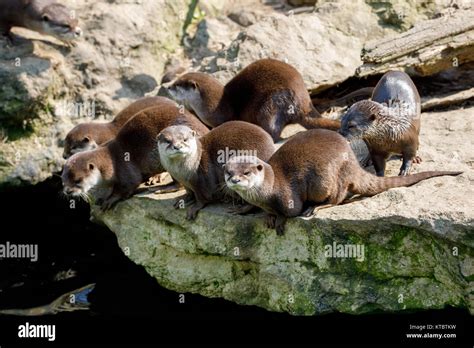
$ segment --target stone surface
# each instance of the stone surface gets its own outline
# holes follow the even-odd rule
[[[22,29],[14,29],[19,36],[34,39],[30,40],[21,39],[14,47],[7,47],[5,40],[0,40],[0,114],[2,140],[0,144],[0,184],[36,183],[45,179],[53,172],[61,169],[62,140],[74,124],[93,119],[110,119],[114,114],[134,100],[154,90],[160,80],[167,57],[179,48],[182,25],[187,11],[189,0],[168,1],[163,0],[149,1],[106,1],[79,0],[69,2],[75,9],[85,36],[73,47],[67,47],[57,40]]]
[[[308,88],[314,92],[321,90],[341,82],[353,75],[356,68],[361,65],[360,52],[366,40],[384,36],[394,32],[392,29],[386,29],[380,26],[378,17],[364,1],[347,2],[323,3],[317,7],[315,12],[287,16],[281,13],[275,12],[267,15],[241,31],[235,39],[226,47],[215,55],[203,61],[200,69],[214,74],[221,82],[226,82],[244,67],[256,60],[268,57],[283,60],[296,67],[302,75]]]
[[[221,297],[244,305],[256,305],[272,311],[282,311],[297,315],[311,315],[337,311],[348,313],[358,313],[438,308],[448,305],[473,309],[474,205],[474,172],[473,167],[474,108],[422,114],[421,143],[419,153],[424,162],[414,167],[416,172],[428,170],[464,170],[463,174],[457,177],[442,177],[430,179],[408,188],[398,188],[348,204],[321,210],[314,219],[295,218],[288,221],[286,234],[281,238],[263,225],[262,214],[235,216],[225,212],[228,206],[212,205],[201,211],[195,223],[185,220],[185,211],[172,209],[173,200],[184,192],[164,195],[142,194],[120,203],[110,211],[102,214],[95,205],[92,210],[93,219],[106,224],[117,236],[119,244],[134,262],[143,266],[161,285],[179,292],[192,292],[211,297]],[[355,245],[365,249],[359,260],[353,257],[331,258],[325,252],[333,244],[338,245]],[[395,175],[400,165],[398,160],[389,161],[388,175]],[[287,136],[301,129],[296,125],[285,130]]]

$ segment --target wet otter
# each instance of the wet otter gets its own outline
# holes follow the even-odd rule
[[[212,130],[199,139],[195,132],[186,126],[172,126],[163,130],[158,137],[158,145],[161,163],[167,172],[187,189],[188,193],[184,201],[188,203],[192,201],[191,192],[195,198],[196,203],[188,209],[187,218],[191,220],[197,216],[198,211],[210,203],[223,201],[233,191],[225,192],[223,166],[226,162],[227,157],[233,154],[239,154],[254,155],[263,160],[268,160],[275,150],[275,146],[269,134],[256,125],[240,121],[230,121]]]
[[[172,125],[187,125],[201,135],[205,134],[209,131],[197,118],[188,112],[179,108],[173,101],[165,100],[154,107],[145,109],[137,114],[124,125],[114,139],[94,150],[80,152],[73,155],[68,159],[63,169],[62,178],[65,193],[69,195],[82,196],[92,193],[103,210],[107,210],[120,200],[130,197],[139,185],[147,179],[164,171],[159,159],[159,155],[156,146],[156,138],[161,130]]]
[[[37,32],[54,36],[65,41],[70,41],[76,39],[82,35],[82,30],[78,25],[78,21],[73,15],[72,11],[62,4],[54,0],[0,0],[0,31],[3,35],[10,36],[10,31],[13,26],[24,27]]]
[[[415,85],[406,73],[398,71],[393,71],[385,74],[378,83],[374,90],[371,100],[360,101],[351,106],[347,112],[342,118],[340,133],[350,140],[354,138],[362,138],[367,144],[377,176],[384,176],[386,161],[392,154],[402,154],[403,162],[398,175],[409,175],[412,163],[421,160],[416,155],[419,146],[420,116],[421,108],[419,95]]]
[[[424,172],[402,177],[378,177],[365,171],[359,164],[346,139],[337,133],[326,130],[310,130],[296,134],[277,150],[267,163],[257,158],[244,158],[237,156],[230,159],[225,166],[225,181],[228,188],[235,191],[246,201],[265,210],[268,214],[267,219],[267,226],[276,228],[278,234],[283,234],[286,218],[301,215],[310,216],[318,205],[336,205],[342,203],[349,193],[365,196],[372,196],[391,188],[412,185],[422,180],[437,176],[462,174],[460,172],[438,171]]]
[[[161,103],[168,103],[175,105],[173,101],[163,97],[145,97],[134,102],[118,113],[112,121],[104,123],[90,122],[82,123],[76,126],[67,134],[64,145],[63,158],[67,159],[73,154],[78,152],[92,150],[114,138],[125,123],[139,112],[145,109]]]
[[[240,72],[224,86],[212,76],[204,73],[188,73],[180,77],[169,89],[170,94],[178,101],[190,106],[201,120],[210,127],[215,127],[232,120],[240,120],[258,125],[270,134],[274,141],[278,140],[284,127],[288,124],[298,123],[307,128],[327,128],[333,130],[338,130],[340,126],[340,121],[322,118],[313,105],[300,73],[290,65],[274,59],[261,59],[249,65]]]

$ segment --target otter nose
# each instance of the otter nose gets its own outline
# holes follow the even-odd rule
[[[74,34],[76,38],[81,37],[83,32],[81,28],[80,27],[76,27],[74,30]]]
[[[173,149],[176,150],[181,150],[182,146],[177,144],[173,144]]]
[[[65,153],[63,153],[62,157],[64,158],[62,159],[67,159],[68,157],[69,156]]]
[[[233,177],[229,180],[234,184],[236,184],[240,182],[241,180],[235,177]]]

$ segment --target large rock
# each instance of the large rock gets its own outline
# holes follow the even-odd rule
[[[107,1],[78,0],[73,2],[85,37],[78,41],[76,47],[67,47],[54,39],[43,41],[46,37],[24,30],[17,30],[18,34],[35,40],[23,40],[13,47],[7,47],[5,41],[0,42],[0,118],[3,128],[0,146],[0,184],[36,183],[50,176],[52,172],[60,170],[62,163],[61,152],[62,140],[70,128],[75,124],[93,119],[109,119],[118,111],[134,100],[154,90],[160,81],[164,66],[169,56],[179,48],[183,22],[188,9],[189,0],[167,1],[163,0],[130,2],[125,0]]]
[[[184,210],[173,210],[173,200],[182,193],[164,195],[142,194],[120,203],[110,211],[103,213],[94,206],[92,210],[94,219],[106,224],[117,236],[119,244],[133,261],[143,266],[161,285],[179,292],[190,292],[212,297],[220,297],[242,304],[259,306],[272,311],[282,311],[297,315],[311,315],[337,311],[355,314],[376,311],[391,311],[438,308],[448,305],[474,309],[474,185],[472,141],[474,135],[473,118],[474,108],[444,112],[423,114],[420,152],[423,163],[415,166],[415,171],[436,170],[463,170],[464,174],[457,177],[442,177],[430,179],[408,188],[397,188],[356,202],[321,210],[313,219],[297,218],[288,220],[286,233],[282,238],[263,226],[262,215],[234,216],[226,213],[226,205],[213,205],[202,210],[195,222],[186,221]],[[325,253],[333,246],[355,245],[365,252],[358,258],[350,257],[334,258]],[[389,162],[389,175],[395,175],[401,163],[397,160]]]
[[[288,16],[280,13],[275,12],[263,18],[241,31],[237,38],[215,56],[203,61],[201,70],[212,73],[222,82],[226,82],[244,67],[256,60],[268,57],[286,61],[297,68],[301,73],[308,88],[314,92],[321,90],[341,82],[353,75],[357,67],[361,65],[360,54],[363,45],[368,39],[378,38],[394,32],[380,26],[378,17],[364,1],[324,3],[317,7],[315,12]]]

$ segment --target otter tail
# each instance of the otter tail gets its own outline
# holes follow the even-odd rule
[[[373,92],[375,88],[373,87],[364,87],[366,88],[361,88],[346,95],[335,100],[331,100],[323,99],[312,98],[312,102],[315,107],[321,112],[335,106],[344,106],[362,99],[367,99],[371,97]]]
[[[301,120],[297,123],[308,129],[319,128],[327,129],[336,131],[340,129],[341,123],[339,120],[334,120],[322,117],[317,110],[313,107],[311,111],[308,115],[303,116]]]
[[[372,196],[387,190],[391,188],[411,186],[421,181],[429,178],[448,175],[455,176],[462,174],[464,172],[456,171],[428,171],[406,176],[386,177],[378,177],[360,168],[361,174],[360,176],[357,175],[353,177],[359,177],[358,182],[353,182],[349,190],[353,193],[359,194],[363,196]]]

